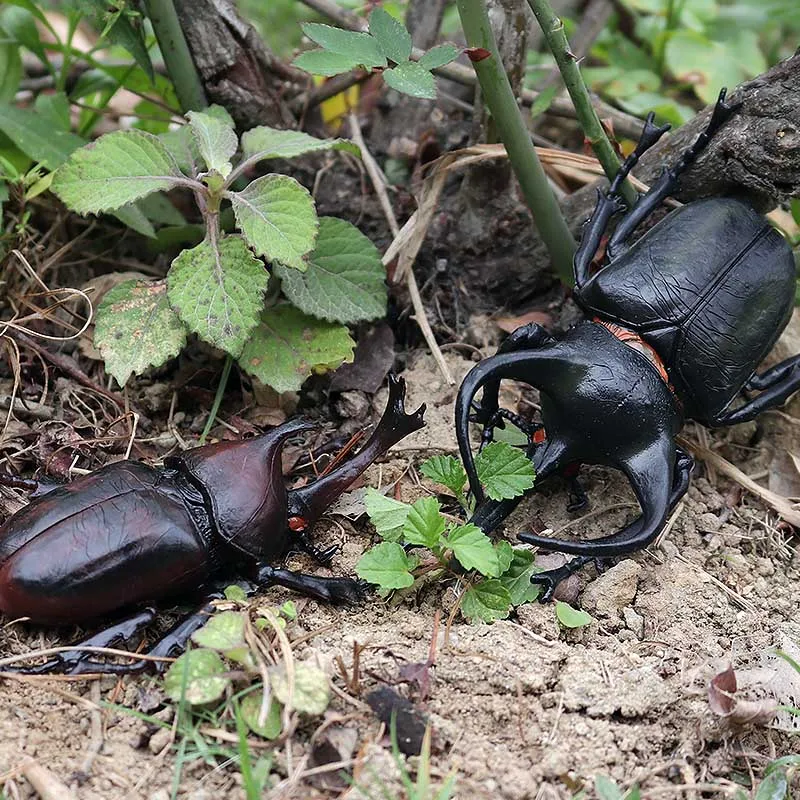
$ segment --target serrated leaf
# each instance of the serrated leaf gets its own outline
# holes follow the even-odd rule
[[[489,537],[479,528],[471,523],[455,527],[448,533],[447,542],[455,557],[464,568],[478,570],[481,574],[497,578],[502,572],[501,565],[501,557],[495,549]]]
[[[378,534],[387,541],[397,541],[401,538],[403,527],[410,512],[411,506],[384,495],[369,486],[366,492],[364,501],[367,513]]]
[[[460,495],[467,480],[467,475],[460,461],[456,457],[437,455],[425,461],[419,468],[423,475],[451,490],[455,495]]]
[[[319,231],[315,249],[308,258],[306,272],[300,272],[278,265],[275,273],[281,278],[283,292],[292,303],[308,314],[331,321],[349,323],[369,320],[384,316],[386,312],[386,292],[385,272],[379,252],[373,243],[348,221],[330,217],[321,217],[319,221]]]
[[[404,524],[402,533],[404,541],[408,544],[418,545],[433,548],[439,540],[445,529],[445,521],[440,512],[440,505],[434,497],[423,497],[413,503]]]
[[[354,345],[347,328],[310,317],[290,304],[282,304],[264,311],[259,324],[244,347],[239,362],[245,370],[280,393],[287,391],[298,391],[307,377],[313,372],[324,372],[337,367],[345,361],[352,361]]]
[[[291,65],[314,75],[330,77],[347,72],[359,66],[359,62],[354,58],[348,55],[334,53],[324,49],[317,49],[301,53],[295,58]]]
[[[531,583],[531,576],[540,571],[534,564],[535,558],[531,551],[514,549],[511,563],[499,578],[501,584],[509,591],[512,605],[516,606],[531,602],[538,598],[541,591],[541,585]]]
[[[193,649],[183,654],[171,665],[164,678],[163,687],[165,694],[174,702],[180,702],[182,697],[189,705],[202,705],[215,701],[221,697],[231,680],[224,675],[226,668],[221,658],[216,652],[206,649]]]
[[[417,62],[404,62],[396,67],[384,70],[382,75],[387,85],[400,92],[413,97],[428,99],[436,99],[435,81],[431,72],[423,67]]]
[[[395,542],[383,542],[368,550],[361,556],[355,568],[356,573],[360,578],[387,590],[405,588],[412,585],[414,580],[411,570],[414,564],[409,558],[402,546]]]
[[[200,646],[219,651],[224,651],[243,646],[245,642],[244,637],[245,621],[242,613],[234,611],[224,611],[213,615],[204,626],[193,633],[191,637],[194,642]]]
[[[164,281],[146,282],[133,280],[118,284],[106,294],[96,311],[95,321],[94,342],[104,359],[107,372],[113,376],[122,387],[133,373],[140,374],[148,368],[159,366],[178,354],[186,343],[186,329],[169,304]]]
[[[19,149],[33,160],[42,164],[50,170],[55,170],[67,161],[70,155],[87,143],[81,137],[54,128],[50,120],[33,110],[20,108],[0,103],[0,129]]]
[[[461,54],[461,49],[451,44],[443,44],[432,48],[423,55],[417,62],[422,67],[427,70],[432,70],[444,66],[457,58]]]
[[[494,548],[498,563],[498,576],[504,574],[509,568],[513,560],[514,551],[510,543],[504,540],[501,540],[494,543]]]
[[[310,194],[299,182],[288,176],[272,174],[256,179],[241,192],[229,193],[238,225],[248,242],[257,254],[270,260],[301,270],[305,269],[306,265],[303,257],[313,249],[317,235],[318,223],[314,203]]]
[[[556,615],[559,621],[564,627],[571,628],[576,628],[585,626],[591,623],[594,619],[585,611],[576,609],[567,603],[560,601],[556,601],[555,605]]]
[[[534,486],[535,472],[532,463],[523,451],[514,448],[504,442],[493,442],[488,445],[476,456],[475,465],[480,482],[484,487],[488,496],[494,500],[510,499],[521,495]]]
[[[263,692],[256,691],[245,696],[242,700],[240,706],[241,715],[250,730],[255,734],[271,740],[279,736],[282,728],[281,717],[281,707],[274,697],[270,697],[267,715],[262,724],[260,720],[262,705]]]
[[[329,52],[351,57],[358,64],[369,69],[375,67],[386,67],[387,61],[375,39],[367,33],[350,31],[318,23],[306,23],[301,26],[304,33],[307,37]]]
[[[369,32],[376,41],[385,56],[396,63],[401,63],[408,60],[412,51],[412,38],[404,26],[384,9],[377,6],[371,13],[369,19]]]
[[[96,141],[74,152],[67,163],[60,167],[55,176],[52,189],[68,207],[82,214],[113,210],[160,190],[168,190],[187,181],[165,146],[157,137],[143,131],[131,130],[106,134]]]
[[[182,251],[173,262],[167,277],[169,301],[184,323],[204,340],[237,358],[258,322],[269,277],[262,263],[254,257],[242,238],[238,236],[225,236],[212,243],[207,239],[193,248]]]
[[[282,666],[270,672],[270,683],[276,698],[285,706],[292,710],[311,715],[320,715],[324,713],[330,701],[330,691],[328,679],[324,672],[317,667],[296,662],[294,672],[294,690],[290,697],[288,679],[285,670]]]
[[[191,131],[201,156],[209,171],[215,171],[225,177],[229,174],[232,168],[231,159],[238,149],[238,138],[232,124],[218,117],[202,112],[191,111],[187,114]]]
[[[481,620],[487,622],[507,618],[510,610],[510,596],[508,591],[497,579],[482,581],[472,586],[465,592],[461,605],[461,612],[469,621]]]
[[[280,158],[289,159],[309,153],[327,150],[341,150],[360,156],[360,148],[352,141],[345,139],[319,139],[301,131],[276,129],[265,126],[260,126],[243,133],[242,140],[243,155],[246,160],[255,159],[262,160]]]

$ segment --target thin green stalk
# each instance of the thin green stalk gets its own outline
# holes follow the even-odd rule
[[[528,4],[536,17],[554,57],[576,111],[577,118],[582,129],[605,173],[609,180],[613,180],[619,168],[620,163],[615,151],[605,132],[591,101],[589,93],[575,58],[571,52],[564,30],[563,22],[556,16],[548,0],[527,0]],[[630,205],[637,199],[637,193],[626,179],[621,188],[621,194]]]
[[[203,86],[194,63],[172,0],[145,0],[145,6],[155,34],[169,75],[174,85],[178,100],[184,113],[193,110],[202,110],[208,106]]]
[[[492,115],[527,203],[533,214],[535,224],[550,255],[555,270],[564,283],[572,284],[572,259],[576,245],[537,156],[502,64],[483,0],[457,0],[457,5],[468,47],[488,50],[489,56],[473,63],[485,101]]]
[[[233,357],[227,354],[223,369],[222,374],[219,382],[210,414],[199,440],[199,445],[204,445],[219,411],[227,384],[233,363]]]

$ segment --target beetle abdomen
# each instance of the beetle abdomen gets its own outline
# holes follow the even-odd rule
[[[582,286],[578,300],[588,311],[636,331],[658,352],[670,371],[670,377],[686,402],[688,416],[708,421],[727,406],[772,347],[790,318],[794,302],[795,266],[789,246],[762,216],[740,201],[725,197],[693,202],[672,213]]]
[[[103,615],[127,605],[151,601],[202,583],[209,573],[209,560],[203,540],[178,489],[170,485],[163,473],[136,462],[119,462],[39,498],[8,520],[0,530],[0,611],[12,617],[24,616],[43,623],[71,622]]]

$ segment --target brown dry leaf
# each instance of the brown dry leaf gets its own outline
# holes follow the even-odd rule
[[[737,696],[737,681],[734,669],[730,665],[726,670],[714,676],[709,685],[708,694],[709,705],[713,713],[725,719],[735,725],[754,725],[765,726],[770,724],[774,720],[777,710],[778,703],[772,698],[756,700],[743,699]]]
[[[551,315],[546,312],[533,310],[516,317],[499,317],[494,320],[496,325],[505,332],[511,333],[518,328],[530,323],[535,323],[546,327],[552,325],[553,320]]]

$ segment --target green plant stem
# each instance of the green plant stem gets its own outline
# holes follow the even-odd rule
[[[223,368],[221,377],[219,382],[210,414],[199,440],[200,446],[204,445],[215,420],[223,398],[233,363],[233,356],[227,355]]]
[[[194,63],[172,0],[145,0],[146,11],[154,30],[169,76],[173,82],[178,100],[184,113],[193,110],[201,111],[208,106],[203,86]]]
[[[472,48],[483,48],[491,53],[488,57],[473,63],[485,101],[492,115],[527,203],[533,214],[536,226],[548,251],[557,274],[565,284],[572,285],[572,259],[576,245],[534,149],[530,133],[526,127],[502,64],[483,0],[457,0],[457,6],[468,46]]]
[[[575,58],[571,52],[561,19],[556,16],[548,0],[527,0],[541,28],[546,41],[553,54],[567,90],[574,105],[578,121],[591,147],[609,180],[613,180],[620,166],[619,160],[594,108],[587,88]],[[638,195],[627,179],[621,187],[621,193],[629,204],[634,204]]]

